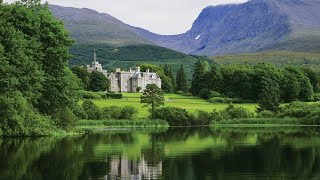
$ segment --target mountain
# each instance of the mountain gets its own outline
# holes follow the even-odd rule
[[[320,0],[252,0],[245,3],[240,4],[217,6],[210,6],[204,9],[194,23],[191,29],[184,34],[168,36],[163,36],[155,34],[140,28],[134,28],[135,32],[140,36],[145,38],[160,46],[165,47],[189,54],[206,55],[232,54],[248,52],[253,52],[269,50],[275,50],[298,51],[311,52],[320,51]]]
[[[69,7],[65,7],[54,5],[48,5],[51,11],[55,17],[63,21],[66,27],[71,33],[72,38],[76,39],[76,43],[103,43],[116,46],[132,45],[137,44],[153,44],[148,40],[138,35],[132,28],[132,27],[109,15],[104,13],[100,13],[96,11],[89,9],[84,8],[82,9]]]

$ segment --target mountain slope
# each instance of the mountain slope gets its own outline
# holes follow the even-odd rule
[[[237,5],[211,6],[204,9],[194,23],[191,29],[183,34],[171,36],[160,36],[138,28],[134,28],[138,34],[161,46],[173,49],[185,53],[201,55],[212,55],[237,53],[263,51],[264,50],[288,50],[313,52],[320,49],[320,0],[252,0],[245,3]]]
[[[96,11],[84,8],[82,9],[68,7],[64,7],[55,5],[49,5],[49,7],[54,16],[60,20],[64,21],[66,27],[71,33],[72,38],[76,39],[76,43],[105,43],[110,45],[121,46],[125,45],[142,44],[153,44],[148,40],[136,34],[129,25],[125,24],[119,20],[107,14],[103,13],[96,12]]]

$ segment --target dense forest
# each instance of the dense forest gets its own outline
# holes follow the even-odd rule
[[[191,93],[206,99],[212,98],[223,97],[237,98],[241,101],[252,102],[258,102],[266,110],[276,111],[280,104],[295,101],[304,101],[308,102],[314,100],[314,92],[320,92],[320,81],[319,76],[316,72],[309,68],[289,66],[284,68],[280,68],[274,65],[264,63],[260,63],[256,65],[244,64],[234,64],[224,65],[219,67],[214,63],[210,69],[208,63],[198,61],[195,65],[191,89]]]
[[[68,59],[70,58],[69,49],[73,42],[69,37],[69,33],[64,29],[63,23],[55,19],[49,10],[47,5],[41,5],[40,0],[21,0],[9,5],[0,0],[0,58],[1,62],[0,73],[0,134],[10,136],[35,135],[44,135],[56,133],[61,129],[67,129],[72,126],[76,117],[78,97],[78,78],[68,69]]]

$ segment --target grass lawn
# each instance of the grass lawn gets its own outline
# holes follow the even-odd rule
[[[166,98],[165,106],[177,107],[185,109],[190,112],[195,112],[199,110],[210,112],[214,109],[218,110],[219,111],[227,107],[229,105],[227,104],[213,104],[208,102],[208,101],[195,97],[189,96],[185,96],[174,94],[165,94],[165,100]],[[123,99],[94,99],[93,102],[100,108],[112,106],[114,105],[119,106],[124,106],[128,105],[133,106],[139,109],[139,112],[136,118],[139,119],[146,119],[149,115],[148,108],[142,108],[143,104],[140,103],[140,95],[142,94],[136,93],[124,93],[123,95]],[[236,106],[241,106],[247,109],[253,113],[257,106],[257,104],[236,104]]]

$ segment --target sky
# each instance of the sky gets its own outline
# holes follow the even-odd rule
[[[146,29],[152,32],[165,35],[180,34],[185,32],[191,28],[193,22],[198,16],[203,8],[210,5],[215,5],[246,2],[248,0],[46,0],[51,4],[52,4],[70,7],[85,8],[93,9],[99,12],[108,14],[128,24]],[[15,0],[3,0],[6,2],[12,2]]]

